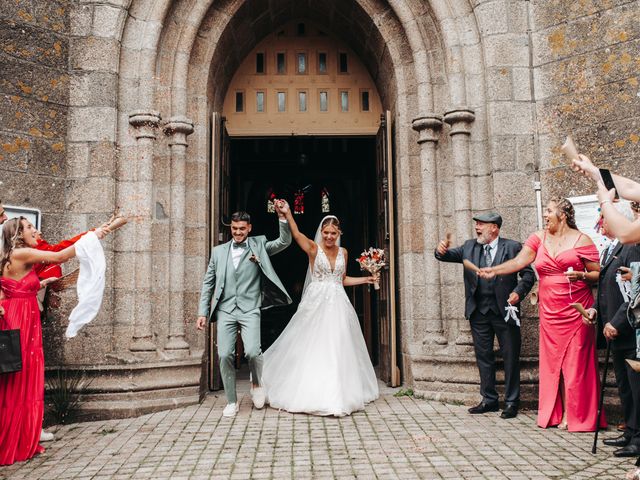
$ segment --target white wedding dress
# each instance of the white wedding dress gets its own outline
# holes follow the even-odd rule
[[[339,250],[333,272],[328,258],[319,246],[310,282],[304,293],[298,309],[280,336],[264,354],[262,383],[271,407],[292,412],[304,412],[312,414],[342,416],[364,408],[365,404],[376,399],[379,394],[377,382],[360,327],[356,313],[347,296],[342,283],[345,267],[343,251]]]

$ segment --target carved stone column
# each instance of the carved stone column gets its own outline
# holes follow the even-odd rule
[[[189,353],[189,346],[185,339],[184,290],[185,242],[185,212],[186,208],[185,185],[186,176],[185,171],[186,150],[188,145],[187,136],[194,132],[193,122],[188,118],[180,116],[171,118],[164,127],[164,133],[169,137],[170,155],[171,159],[170,168],[170,264],[169,307],[170,321],[168,338],[165,349],[181,355]]]
[[[425,226],[424,237],[425,249],[424,256],[425,268],[431,273],[426,278],[426,298],[441,298],[440,277],[440,264],[434,257],[430,246],[436,245],[438,241],[438,221],[437,178],[437,168],[436,149],[440,131],[443,125],[442,117],[432,114],[415,118],[412,122],[412,128],[419,133],[418,143],[420,147],[422,198],[422,208]],[[424,345],[447,345],[447,340],[444,334],[440,302],[430,302],[427,313],[426,335],[423,340]]]
[[[131,209],[142,218],[141,222],[132,224],[131,235],[125,244],[124,249],[135,254],[131,258],[135,261],[128,267],[134,270],[135,282],[134,304],[129,307],[133,309],[134,325],[134,331],[130,348],[131,352],[155,352],[156,348],[151,327],[152,314],[151,301],[152,265],[151,224],[153,220],[153,152],[157,129],[161,118],[159,112],[149,111],[137,111],[129,114],[129,122],[133,129],[133,134],[136,139],[136,162],[130,174],[132,179],[127,188],[120,189],[118,195],[118,205],[127,210]]]
[[[452,148],[452,157],[454,164],[454,197],[455,221],[457,238],[462,240],[472,238],[472,227],[470,171],[469,150],[470,124],[476,119],[473,111],[461,106],[444,114],[444,121],[451,126],[450,132]],[[473,345],[469,324],[467,319],[461,319],[455,343],[459,345]]]

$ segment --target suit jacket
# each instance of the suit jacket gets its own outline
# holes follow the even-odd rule
[[[279,222],[280,236],[277,240],[267,241],[266,236],[247,237],[247,246],[250,250],[249,255],[254,255],[258,260],[259,271],[262,276],[260,307],[264,309],[280,305],[286,305],[292,303],[291,299],[274,270],[269,257],[283,250],[289,246],[292,238],[288,224],[284,222]],[[203,282],[198,311],[198,316],[207,316],[211,322],[214,317],[214,312],[223,293],[229,254],[233,240],[218,246],[212,249],[210,260]]]
[[[627,321],[626,310],[627,303],[625,303],[616,280],[617,269],[622,266],[628,267],[630,263],[640,261],[640,248],[636,245],[623,245],[618,243],[607,260],[601,267],[594,307],[598,313],[598,325],[597,329],[598,335],[598,348],[606,348],[606,340],[602,332],[605,324],[610,322],[618,331],[618,335],[613,341],[611,346],[613,350],[635,349],[636,344],[635,333]],[[607,255],[605,250],[602,255]]]
[[[507,305],[507,300],[511,292],[516,292],[522,301],[532,288],[535,282],[535,277],[531,267],[527,266],[522,271],[508,275],[496,276],[495,286],[494,290],[498,307],[502,312]],[[435,254],[436,259],[446,262],[461,263],[466,259],[475,265],[479,266],[483,247],[474,239],[469,239],[462,246],[450,249],[443,255],[439,255],[436,249]],[[478,274],[464,268],[465,302],[465,316],[468,320],[477,307],[475,294],[478,286]],[[522,245],[516,241],[500,237],[494,259],[493,266],[514,258],[520,252]]]

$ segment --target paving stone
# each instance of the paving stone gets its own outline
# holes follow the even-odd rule
[[[200,405],[128,419],[52,427],[57,440],[47,445],[47,451],[29,461],[0,469],[0,479],[148,479],[291,479],[440,479],[596,479],[619,479],[633,467],[632,460],[614,458],[607,447],[599,448],[596,456],[591,454],[592,434],[574,434],[553,429],[543,430],[535,425],[535,412],[524,411],[513,421],[503,421],[497,415],[469,416],[465,407],[406,397],[396,398],[384,387],[382,396],[361,412],[339,419],[290,414],[267,408],[260,411],[252,410],[246,387],[241,385],[241,412],[233,419],[220,418],[225,399],[210,394]],[[104,429],[114,429],[116,433],[100,434]],[[601,439],[616,433],[603,432]]]

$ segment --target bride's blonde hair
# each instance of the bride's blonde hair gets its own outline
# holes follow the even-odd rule
[[[340,226],[340,221],[334,216],[328,216],[322,221],[320,231],[324,230],[327,226],[332,226],[336,228],[341,235],[342,233]]]

